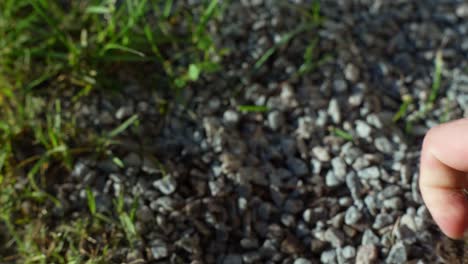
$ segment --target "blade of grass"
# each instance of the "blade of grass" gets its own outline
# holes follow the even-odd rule
[[[124,131],[138,120],[138,116],[139,115],[135,114],[129,118],[123,123],[109,133],[107,137],[112,138],[118,135]]]
[[[110,43],[106,45],[105,46],[102,50],[101,49],[100,56],[103,56],[107,51],[112,50],[118,50],[130,53],[142,57],[146,57],[146,55],[144,53],[128,47],[126,47],[122,45],[114,43]]]
[[[254,70],[258,70],[280,47],[287,43],[296,36],[301,33],[307,30],[312,28],[316,24],[312,23],[306,23],[299,26],[294,30],[293,31],[286,34],[281,38],[279,42],[275,44],[262,55],[257,61],[254,66]]]
[[[443,65],[442,53],[439,49],[436,54],[434,65],[434,70],[433,81],[431,89],[431,91],[428,102],[429,104],[433,104],[437,98],[438,95],[440,90],[441,84],[442,73]]]
[[[403,101],[398,111],[393,117],[393,122],[396,122],[402,118],[407,112],[409,106],[411,105],[412,101],[412,97],[409,95],[404,95],[403,97]]]
[[[170,15],[172,9],[173,1],[174,0],[166,0],[164,7],[163,16],[167,19]]]
[[[200,21],[197,26],[196,31],[196,37],[199,38],[202,34],[203,31],[205,31],[206,26],[209,21],[212,17],[218,5],[218,0],[211,0],[209,4],[202,14]]]
[[[267,112],[269,110],[268,107],[264,106],[248,105],[239,105],[238,108],[239,111],[244,112]]]
[[[96,215],[96,202],[94,194],[90,188],[86,188],[86,192],[88,207],[90,211],[93,216]]]
[[[353,141],[354,138],[353,137],[351,134],[339,128],[334,128],[332,129],[333,133],[334,134],[339,137],[349,141]]]

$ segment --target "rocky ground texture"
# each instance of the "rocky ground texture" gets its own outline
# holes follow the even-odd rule
[[[81,125],[99,130],[114,127],[133,114],[139,114],[140,124],[120,136],[121,145],[110,150],[123,161],[124,167],[119,167],[110,160],[84,156],[77,161],[71,176],[56,184],[54,188],[65,205],[61,214],[76,217],[86,208],[86,186],[96,193],[97,211],[106,212],[117,195],[122,193],[126,204],[138,200],[136,228],[143,238],[133,249],[123,248],[118,258],[130,262],[139,259],[156,263],[217,263],[230,264],[253,263],[434,263],[447,261],[438,250],[441,237],[421,199],[418,188],[418,161],[422,137],[429,128],[441,122],[462,117],[468,109],[468,74],[466,70],[468,45],[468,4],[455,0],[393,0],[333,0],[320,1],[323,20],[319,28],[301,32],[283,45],[257,70],[252,67],[266,51],[304,21],[303,8],[307,1],[242,0],[231,3],[219,21],[210,21],[210,31],[215,32],[217,45],[232,50],[223,60],[224,70],[204,78],[201,83],[182,91],[179,105],[175,103],[167,115],[160,115],[161,93],[130,85],[122,94],[111,96],[97,94],[76,108]],[[431,94],[437,53],[443,61],[442,84],[432,110],[424,112]],[[302,64],[306,47],[315,39],[314,57],[317,67],[302,75],[295,74]],[[392,120],[406,97],[412,99],[406,114],[399,121]],[[267,106],[267,111],[242,111],[241,105]]]

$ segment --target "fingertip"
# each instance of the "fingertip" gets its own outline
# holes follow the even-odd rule
[[[453,239],[463,239],[468,227],[468,207],[466,199],[462,191],[458,191],[443,189],[435,189],[426,191],[424,199],[425,199],[428,209],[436,223],[444,234]]]

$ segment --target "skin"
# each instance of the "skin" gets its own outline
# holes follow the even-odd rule
[[[427,207],[433,218],[444,234],[453,239],[462,239],[468,228],[468,201],[463,190],[468,189],[468,118],[467,118],[443,124],[433,128],[426,134],[423,144],[421,157],[420,174],[419,183],[422,196]]]

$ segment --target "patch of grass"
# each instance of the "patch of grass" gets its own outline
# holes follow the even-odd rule
[[[442,56],[442,52],[438,50],[435,57],[434,62],[434,69],[433,73],[432,84],[430,88],[430,92],[426,102],[421,102],[419,109],[410,113],[409,112],[410,107],[413,106],[414,102],[413,98],[409,95],[404,95],[402,99],[402,103],[397,113],[394,116],[392,121],[397,122],[400,120],[404,120],[405,125],[404,129],[407,134],[412,134],[414,124],[426,118],[428,114],[433,108],[436,101],[439,95],[441,87],[443,66],[444,65]],[[445,106],[445,111],[444,115],[440,117],[440,121],[444,123],[444,120],[448,119],[447,106]]]
[[[138,116],[133,116],[111,131],[103,131],[101,135],[78,130],[70,105],[79,102],[98,89],[118,89],[126,84],[127,79],[116,76],[123,76],[145,81],[145,86],[155,89],[181,89],[200,79],[206,74],[220,70],[220,61],[226,50],[218,49],[208,29],[209,23],[214,22],[222,11],[224,4],[216,0],[203,1],[196,12],[182,8],[171,0],[141,0],[113,1],[109,0],[55,1],[5,0],[0,3],[0,93],[0,232],[5,235],[5,241],[0,241],[0,262],[37,263],[109,263],[115,249],[123,245],[131,245],[139,238],[134,225],[136,202],[129,213],[122,199],[114,202],[114,213],[104,214],[98,212],[95,195],[90,188],[86,190],[88,209],[79,219],[53,219],[49,212],[61,208],[60,201],[44,189],[51,185],[50,177],[67,177],[77,156],[83,154],[112,154],[106,149],[116,144],[116,137],[126,130],[139,124]],[[115,155],[111,159],[120,167],[124,166],[123,162]]]
[[[215,24],[230,1],[206,0],[189,10],[180,6],[174,0],[131,0],[123,1],[103,0],[57,1],[5,0],[0,2],[0,231],[5,237],[0,243],[0,263],[113,263],[112,257],[120,247],[133,247],[139,239],[135,224],[135,213],[138,203],[136,198],[132,205],[125,204],[122,193],[115,199],[110,212],[100,212],[98,204],[98,194],[87,187],[85,207],[78,218],[66,215],[59,219],[52,212],[63,209],[61,201],[47,189],[53,184],[52,178],[67,178],[77,157],[84,154],[108,156],[120,169],[126,165],[110,149],[119,143],[117,139],[123,132],[139,127],[139,116],[134,115],[112,130],[96,132],[79,129],[72,111],[74,104],[81,102],[97,91],[116,90],[132,81],[144,80],[143,85],[152,89],[169,90],[175,93],[195,83],[208,74],[221,70],[221,60],[229,51],[216,46],[214,37],[209,30],[211,22]],[[259,69],[277,52],[297,36],[313,29],[321,23],[320,2],[314,0],[309,10],[300,10],[306,18],[303,24],[287,34],[255,63],[254,68]],[[298,73],[305,74],[321,63],[315,59],[316,39],[311,39]],[[247,113],[262,113],[270,110],[265,106],[240,105],[237,110]],[[170,109],[168,101],[158,106],[162,115]],[[337,133],[346,139],[350,135]]]
[[[295,37],[301,34],[306,32],[310,32],[317,28],[322,22],[323,18],[320,12],[321,4],[320,6],[320,1],[314,0],[310,5],[310,9],[301,10],[297,10],[304,16],[306,20],[302,24],[297,26],[294,30],[283,35],[280,40],[276,43],[263,54],[255,63],[253,68],[255,71],[260,69],[279,49],[291,41]],[[301,75],[314,69],[317,63],[314,60],[314,54],[315,48],[318,42],[318,38],[313,38],[308,46],[305,51],[304,58],[304,62],[301,66],[297,74]],[[294,8],[298,7],[287,3],[284,4]]]

